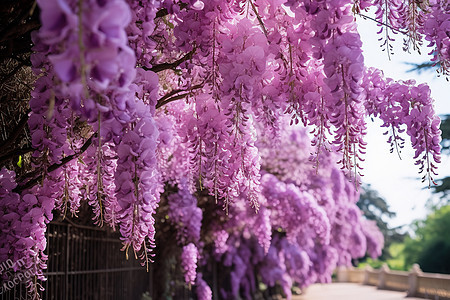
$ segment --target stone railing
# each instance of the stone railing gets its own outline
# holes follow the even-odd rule
[[[410,271],[397,271],[391,270],[385,263],[379,270],[368,267],[364,269],[347,268],[341,267],[337,269],[337,282],[351,282],[377,286],[380,289],[403,291],[410,297],[421,297],[433,299],[450,299],[450,275],[427,273],[422,272],[416,263]]]

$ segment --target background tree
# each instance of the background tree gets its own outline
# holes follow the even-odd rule
[[[414,263],[418,263],[423,271],[437,273],[450,273],[450,206],[446,205],[430,213],[424,221],[417,221],[413,224],[414,232],[414,238],[406,238],[404,251],[405,255],[405,262],[407,266],[411,266]]]
[[[430,207],[432,211],[424,221],[415,221],[412,225],[414,236],[405,240],[405,246],[404,250],[405,258],[405,265],[409,266],[417,262],[425,272],[450,273],[450,206],[448,205],[450,189],[450,177],[445,177],[436,181],[438,185],[432,187],[434,193],[441,195],[441,200],[437,203],[433,203]],[[442,142],[441,142],[443,153],[449,153],[450,149],[450,115],[446,115],[442,117],[442,122],[440,127],[442,132]]]
[[[442,148],[442,152],[446,154],[450,154],[450,115],[445,115],[440,118],[442,118],[442,122],[440,126],[442,133],[442,140],[441,144]],[[433,192],[441,195],[442,203],[444,204],[449,202],[450,200],[449,196],[450,192],[450,177],[445,177],[436,181],[439,185],[433,186]]]

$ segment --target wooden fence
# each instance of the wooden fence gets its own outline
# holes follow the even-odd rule
[[[337,271],[337,282],[350,282],[376,286],[381,289],[401,291],[405,292],[408,297],[419,297],[438,300],[450,299],[450,275],[429,273],[425,273],[421,271],[419,265],[415,264],[410,271],[398,271],[392,270],[385,264],[379,270],[369,267],[362,269],[348,268],[340,267]]]

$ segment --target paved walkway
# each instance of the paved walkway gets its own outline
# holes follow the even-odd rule
[[[297,296],[293,296],[292,300],[424,300],[420,298],[410,297],[406,299],[406,292],[399,292],[383,290],[378,290],[376,287],[352,283],[333,283],[331,284],[314,284],[307,289],[304,295]]]

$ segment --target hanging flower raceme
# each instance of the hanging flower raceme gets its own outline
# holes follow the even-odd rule
[[[169,195],[168,199],[169,203],[169,220],[174,224],[177,229],[177,236],[178,242],[182,245],[192,242],[197,243],[200,238],[200,233],[202,217],[202,210],[197,205],[197,199],[191,194],[185,181],[180,184],[178,193]]]
[[[291,298],[292,294],[290,287],[292,286],[292,281],[291,277],[287,273],[286,266],[284,262],[284,257],[280,255],[275,246],[272,246],[265,257],[262,266],[261,264],[260,272],[262,280],[265,283],[269,286],[274,286],[278,282],[281,286],[288,300]]]
[[[437,164],[441,162],[440,151],[441,132],[439,128],[440,120],[436,115],[433,106],[433,101],[429,87],[425,84],[416,85],[414,81],[395,81],[389,78],[384,80],[380,71],[371,69],[366,72],[364,81],[371,84],[366,84],[367,109],[369,114],[380,118],[384,123],[382,126],[387,128],[386,134],[390,136],[388,141],[391,145],[391,152],[396,149],[398,153],[403,146],[405,139],[401,134],[406,131],[406,134],[410,137],[412,146],[415,151],[414,157],[423,181],[427,180],[429,186],[434,182],[433,178],[436,174]]]
[[[55,205],[55,199],[61,198],[61,186],[56,179],[61,179],[61,171],[52,172],[43,182],[45,188],[35,186],[30,190],[24,191],[21,196],[13,190],[17,188],[14,172],[2,168],[0,172],[0,212],[1,220],[0,225],[2,230],[0,246],[0,259],[5,262],[9,260],[14,262],[12,270],[2,274],[4,280],[13,280],[15,272],[27,270],[30,275],[25,281],[28,292],[32,299],[39,299],[39,294],[43,289],[40,283],[41,280],[45,280],[42,270],[46,268],[47,255],[44,252],[47,246],[45,237],[46,227],[53,217],[52,211]]]
[[[322,51],[325,77],[324,82],[328,87],[331,93],[324,97],[325,106],[327,110],[327,118],[334,127],[334,143],[338,152],[342,153],[342,158],[339,162],[345,170],[349,171],[356,183],[358,182],[360,165],[366,144],[363,139],[366,128],[364,118],[365,112],[361,96],[363,90],[361,85],[364,67],[360,40],[350,13],[350,7],[330,6],[328,11],[323,11],[317,15],[317,25],[320,33],[319,37],[324,45]],[[325,45],[323,37],[329,38]]]
[[[125,133],[117,149],[117,153],[118,157],[115,177],[116,195],[119,205],[117,215],[120,230],[124,247],[128,255],[128,249],[130,245],[135,253],[141,251],[141,259],[148,262],[149,248],[154,247],[154,225],[155,221],[153,215],[159,203],[159,179],[155,169],[156,163],[155,151],[157,144],[158,132],[152,117],[145,114],[129,131]]]
[[[449,16],[450,12],[450,8],[446,1],[434,0],[429,1],[430,6],[426,8],[427,16],[428,16],[424,22],[423,27],[423,32],[425,36],[425,40],[429,41],[428,47],[433,47],[429,54],[433,55],[432,61],[439,65],[438,72],[448,77],[450,74],[450,38],[448,34],[448,29],[450,26]]]
[[[379,40],[383,41],[381,46],[383,51],[385,51],[389,57],[394,54],[392,42],[394,41],[393,34],[397,34],[402,26],[406,25],[406,15],[400,12],[405,11],[405,2],[398,0],[390,0],[388,1],[376,0],[371,4],[376,7],[375,18],[378,22],[380,29],[377,33],[382,36]],[[381,24],[387,24],[390,26],[384,26]]]
[[[197,296],[199,300],[211,300],[212,298],[212,293],[211,289],[208,284],[204,281],[202,277],[202,273],[198,273],[196,277],[196,286]]]
[[[185,282],[188,284],[194,284],[195,282],[196,277],[197,273],[196,272],[198,257],[198,250],[196,246],[192,243],[188,244],[182,248],[181,261],[181,265],[185,275]]]
[[[156,26],[155,22],[156,14],[161,5],[160,0],[145,1],[127,0],[131,10],[131,22],[127,29],[128,38],[130,47],[133,49],[137,57],[137,62],[141,65],[151,69],[151,62],[154,56],[154,51],[157,45],[156,41],[151,38]]]
[[[81,158],[83,163],[80,167],[82,176],[80,176],[83,183],[82,194],[92,208],[94,213],[94,220],[97,225],[102,226],[104,222],[114,229],[118,221],[117,218],[118,204],[115,193],[116,187],[114,177],[114,173],[117,167],[117,161],[115,158],[116,153],[113,150],[114,144],[110,143],[106,143],[98,147],[89,147]]]

